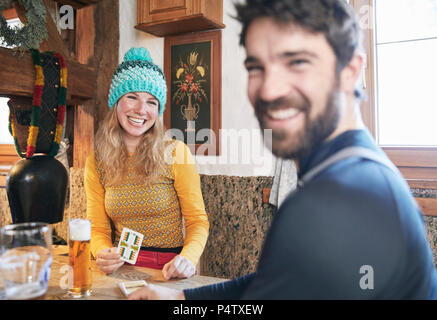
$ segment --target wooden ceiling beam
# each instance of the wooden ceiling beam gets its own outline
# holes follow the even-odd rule
[[[80,9],[87,6],[96,4],[99,0],[54,0],[57,2],[62,5],[70,5],[74,8],[76,9]]]
[[[2,61],[2,66],[0,69],[0,78],[7,81],[0,81],[0,95],[6,96],[11,95],[28,96],[32,96],[34,91],[35,71],[30,53],[25,53],[21,58],[18,53],[14,53],[12,49],[0,48],[0,61]],[[67,100],[68,105],[76,104],[86,100],[93,99],[95,95],[95,82],[96,76],[94,68],[77,62],[73,59],[66,59],[68,75]]]

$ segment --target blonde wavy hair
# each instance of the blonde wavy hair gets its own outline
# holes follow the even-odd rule
[[[95,143],[95,150],[96,164],[101,172],[103,183],[107,186],[115,186],[120,185],[127,174],[128,158],[130,157],[134,170],[137,183],[144,184],[149,184],[157,179],[163,171],[165,167],[164,154],[167,143],[164,134],[164,127],[159,118],[157,118],[155,123],[143,136],[141,141],[137,147],[134,155],[130,156],[122,136],[123,130],[119,123],[115,106],[106,115],[96,134]]]

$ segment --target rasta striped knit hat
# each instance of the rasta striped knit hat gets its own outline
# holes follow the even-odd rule
[[[122,63],[115,70],[109,90],[108,101],[109,108],[112,108],[123,95],[130,92],[147,92],[153,95],[159,102],[159,115],[163,114],[165,107],[167,89],[165,77],[161,69],[156,65],[153,62],[149,52],[146,48],[131,48],[125,55]]]

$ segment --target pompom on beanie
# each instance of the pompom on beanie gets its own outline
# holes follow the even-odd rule
[[[113,75],[109,91],[108,100],[109,108],[112,108],[123,95],[130,92],[147,92],[153,95],[159,102],[159,116],[164,112],[167,92],[167,87],[165,78],[161,69],[156,65],[153,62],[149,52],[146,48],[140,47],[142,48],[131,48],[125,55],[122,63],[117,68]]]

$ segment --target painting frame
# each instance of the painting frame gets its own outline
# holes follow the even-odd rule
[[[167,84],[167,100],[163,118],[166,130],[176,129],[184,134],[183,141],[195,155],[220,156],[220,143],[222,86],[222,39],[221,30],[208,31],[168,36],[164,40],[164,72]],[[195,70],[191,74],[188,69]],[[198,141],[199,137],[205,141]],[[187,110],[194,110],[192,113]]]

